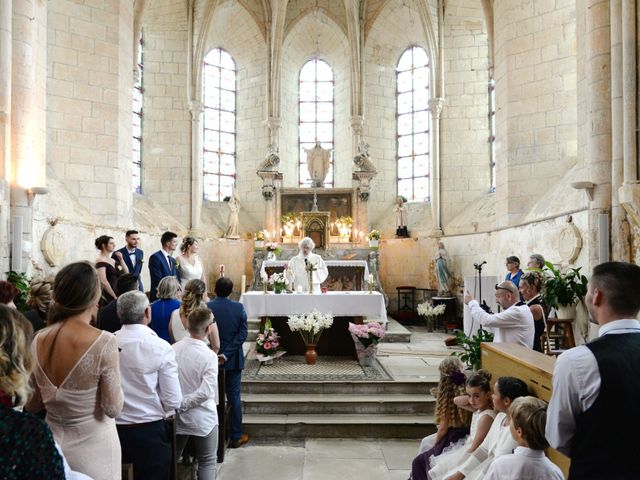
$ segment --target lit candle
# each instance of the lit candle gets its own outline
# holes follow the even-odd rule
[[[369,283],[373,283],[374,278],[372,274],[369,274],[368,277],[368,281]]]
[[[297,293],[302,293],[303,289],[302,285],[298,285],[296,289]]]
[[[241,295],[245,292],[246,286],[246,275],[243,274],[241,278]]]

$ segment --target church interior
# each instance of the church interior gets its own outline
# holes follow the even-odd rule
[[[505,258],[517,255],[524,269],[530,254],[540,254],[560,272],[576,268],[588,277],[595,265],[610,261],[637,263],[640,256],[640,197],[638,139],[638,2],[611,0],[1,0],[0,13],[0,272],[24,272],[30,279],[51,276],[72,262],[96,260],[95,238],[110,235],[120,249],[128,230],[137,230],[146,260],[160,248],[163,231],[197,239],[209,295],[221,273],[235,283],[230,299],[239,300],[244,290],[267,293],[264,275],[282,271],[304,237],[312,238],[317,253],[330,265],[323,291],[374,291],[389,322],[389,343],[380,343],[381,370],[401,379],[400,394],[428,396],[437,383],[439,361],[454,351],[442,343],[449,331],[426,332],[416,307],[423,300],[446,297],[453,324],[466,325],[464,293],[479,272],[495,278],[483,295],[493,302],[493,285],[505,278]],[[336,444],[352,437],[375,438],[380,443],[355,445],[366,455],[395,455],[381,440],[383,429],[333,426],[314,430],[292,426],[255,429],[283,452],[266,455],[298,458],[283,438],[335,437],[335,441],[312,440],[308,447],[338,451]],[[433,417],[389,430],[388,438],[412,453],[405,462],[366,478],[407,478],[418,437],[435,432]],[[598,336],[581,302],[569,324],[578,346]],[[241,450],[227,452],[227,473],[222,465],[220,479],[245,475]],[[510,354],[497,350],[489,353],[495,374],[508,374]],[[250,336],[244,347],[250,351],[261,322],[249,314]],[[304,478],[328,478],[319,458]],[[443,248],[447,271],[444,288],[437,269]],[[433,398],[426,411],[412,403],[411,413],[433,415]],[[266,393],[255,384],[247,384],[247,398]],[[372,382],[371,394],[387,394],[379,379]],[[149,268],[142,264],[141,283],[150,285]],[[274,390],[272,395],[305,395],[295,388],[292,392]],[[303,478],[295,469],[275,478]],[[374,415],[405,413],[400,406]],[[255,399],[248,416],[262,412]],[[554,367],[546,364],[548,386]],[[343,478],[355,459],[344,464]]]

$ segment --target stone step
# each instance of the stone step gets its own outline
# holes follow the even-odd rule
[[[418,439],[435,432],[434,416],[428,415],[343,415],[339,414],[325,415],[260,415],[248,414],[243,416],[243,430],[254,438],[270,437],[281,438],[400,438],[408,439],[413,438]]]
[[[278,415],[325,414],[377,415],[382,414],[388,415],[395,414],[432,414],[434,410],[435,400],[431,395],[427,396],[419,394],[386,394],[364,395],[324,394],[247,394],[242,397],[244,414]]]
[[[298,394],[307,396],[321,394],[361,395],[384,394],[403,394],[429,396],[432,388],[437,387],[437,382],[370,381],[362,382],[345,381],[327,382],[261,381],[249,381],[243,380],[241,386],[243,398],[245,394]]]

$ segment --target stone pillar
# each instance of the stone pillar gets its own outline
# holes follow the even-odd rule
[[[195,100],[189,103],[189,110],[191,114],[191,135],[192,139],[191,144],[191,229],[196,231],[200,228],[201,210],[203,201],[202,154],[202,125],[203,103]]]
[[[0,271],[4,272],[9,270],[9,252],[8,248],[9,242],[9,216],[8,207],[10,199],[9,185],[11,157],[11,91],[12,59],[12,1],[2,1],[0,5],[0,246]]]
[[[443,233],[441,226],[440,180],[440,132],[441,114],[444,104],[444,97],[437,97],[429,100],[429,107],[432,117],[432,154],[430,158],[431,165],[430,170],[431,209],[432,217],[432,231],[431,236],[436,237],[441,237]]]

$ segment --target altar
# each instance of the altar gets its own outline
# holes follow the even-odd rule
[[[319,355],[350,355],[356,358],[355,348],[348,327],[348,322],[362,323],[365,318],[370,321],[376,321],[387,324],[387,317],[384,296],[378,292],[359,291],[341,292],[329,292],[325,294],[292,293],[288,294],[275,294],[271,292],[266,293],[255,291],[250,291],[243,294],[240,299],[249,318],[270,318],[275,329],[281,337],[282,348],[290,354],[304,354],[305,347],[299,333],[291,332],[287,324],[287,316],[297,314],[305,314],[315,309],[324,313],[331,313],[334,317],[334,323],[332,327],[323,333],[317,347]]]
[[[326,288],[329,291],[351,291],[364,290],[366,287],[366,280],[370,274],[367,261],[363,260],[324,260],[330,274],[321,286]],[[264,260],[260,270],[260,278],[264,278],[265,275],[270,276],[274,273],[278,273],[283,272],[289,261],[281,260]]]

